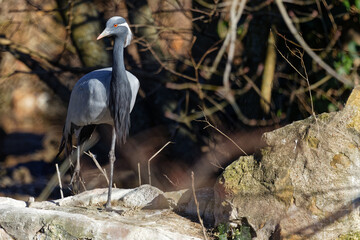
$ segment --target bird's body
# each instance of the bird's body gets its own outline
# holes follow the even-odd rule
[[[114,121],[111,115],[109,107],[110,84],[112,73],[112,68],[110,67],[93,71],[87,74],[77,81],[73,89],[71,94],[66,121],[64,129],[64,135],[71,135],[75,129],[81,132],[81,128],[85,126],[92,125],[107,124],[114,125]],[[132,96],[136,96],[139,88],[139,81],[134,75],[127,71],[126,72],[128,81],[130,85]],[[130,113],[134,106],[136,97],[132,97],[130,104]]]
[[[63,132],[63,138],[60,146],[59,155],[65,148],[67,156],[72,150],[72,135],[75,134],[77,141],[77,160],[73,176],[71,182],[73,182],[75,176],[79,177],[80,165],[81,146],[86,140],[90,138],[96,126],[100,124],[109,124],[113,126],[111,148],[109,153],[110,165],[110,172],[108,196],[108,200],[106,204],[107,209],[111,208],[111,196],[113,173],[113,169],[115,158],[115,150],[116,140],[120,143],[124,143],[128,134],[130,125],[130,113],[134,106],[139,86],[139,81],[134,75],[125,70],[123,55],[124,55],[124,48],[129,45],[132,37],[131,30],[123,17],[112,17],[107,22],[105,30],[101,33],[97,39],[110,36],[114,37],[113,59],[113,63],[112,67],[96,70],[85,75],[75,84],[70,97],[66,121]]]

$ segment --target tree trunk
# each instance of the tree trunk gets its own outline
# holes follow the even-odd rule
[[[71,38],[78,52],[83,65],[87,67],[102,66],[109,66],[111,63],[109,54],[105,50],[105,46],[104,41],[96,41],[97,36],[101,33],[103,29],[99,20],[100,18],[95,6],[89,1],[81,1],[77,0],[73,1],[61,0],[57,1],[60,9],[63,9],[61,13],[65,24],[71,28]]]

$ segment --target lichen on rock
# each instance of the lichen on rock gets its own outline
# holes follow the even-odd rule
[[[255,232],[257,239],[336,239],[340,236],[351,236],[346,234],[350,232],[360,233],[360,215],[358,214],[360,190],[360,180],[359,176],[360,168],[360,108],[360,88],[356,88],[351,95],[345,108],[341,112],[327,113],[310,117],[304,120],[295,122],[286,126],[263,135],[264,141],[269,145],[261,151],[260,157],[255,160],[252,156],[241,157],[226,168],[215,185],[215,219],[217,223],[224,222],[242,223],[245,218],[250,226]]]

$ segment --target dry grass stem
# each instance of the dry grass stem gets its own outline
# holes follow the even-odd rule
[[[277,5],[282,16],[288,28],[295,38],[303,48],[317,64],[318,64],[330,75],[337,79],[344,84],[351,86],[355,85],[351,81],[345,77],[339,74],[332,68],[321,59],[308,45],[300,35],[297,31],[297,30],[293,24],[282,1],[283,0],[275,0],[276,4]]]
[[[138,171],[138,178],[139,186],[141,186],[141,174],[140,165],[140,161],[137,165]]]
[[[102,169],[100,165],[96,159],[95,155],[93,154],[89,151],[84,153],[91,158],[97,167],[103,175],[105,178],[107,182],[107,184],[109,184],[109,180],[104,169]]]
[[[37,201],[43,201],[47,200],[53,190],[56,186],[58,182],[58,174],[55,173],[48,182],[46,187],[43,190],[37,199]],[[67,172],[70,167],[70,161],[69,159],[65,159],[63,163],[60,166],[59,170],[60,174],[60,178],[62,178],[66,172]],[[74,155],[70,155],[69,157],[73,156]]]
[[[200,215],[199,203],[198,203],[195,190],[194,177],[194,173],[192,170],[191,175],[192,183],[192,187],[193,195],[196,207],[197,213],[198,218],[200,223],[201,224],[204,237],[205,240],[208,240],[208,237],[206,232],[206,228],[204,226],[203,221]]]
[[[179,185],[174,183],[166,174],[163,174],[163,175],[173,186],[178,187]]]
[[[213,125],[205,118],[205,120],[203,122],[207,123],[207,126],[204,127],[205,130],[206,128],[210,127],[217,131],[218,132],[230,141],[243,153],[247,156],[249,155],[237,144],[237,143],[224,133],[216,127]]]
[[[168,142],[159,150],[148,160],[148,169],[149,183],[151,186],[151,173],[150,164],[151,160],[155,158],[163,149],[171,143],[173,142],[170,141]]]
[[[37,199],[39,201],[43,201],[47,200],[53,190],[56,186],[58,182],[58,177],[56,172],[51,178],[47,184],[47,185],[43,190]],[[66,157],[63,162],[60,166],[59,169],[61,179],[69,169],[71,164],[72,160],[76,158],[76,155],[74,151],[73,153]],[[95,133],[83,146],[85,151],[86,151],[96,144],[97,140],[98,142],[99,136]]]
[[[63,193],[62,186],[61,178],[59,169],[58,164],[54,165],[56,166],[57,175],[59,184],[61,199],[65,198],[64,197]]]

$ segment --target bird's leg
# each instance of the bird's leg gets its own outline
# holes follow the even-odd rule
[[[79,175],[80,171],[80,154],[81,148],[79,140],[78,140],[77,144],[76,155],[76,163],[74,171],[71,179],[70,184],[73,185],[75,191],[78,191],[79,189],[79,183],[80,179]],[[74,181],[76,185],[77,184],[78,184],[77,187],[74,187]]]
[[[110,177],[109,182],[108,197],[107,202],[105,206],[106,209],[111,209],[111,199],[112,189],[113,177],[113,173],[114,163],[116,159],[115,156],[115,150],[116,136],[116,132],[114,127],[112,133],[112,137],[111,148],[109,153],[110,167]]]

